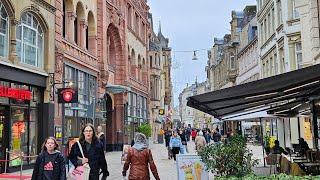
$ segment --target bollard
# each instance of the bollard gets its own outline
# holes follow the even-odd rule
[[[7,173],[7,169],[8,157],[8,148],[6,148],[5,154],[6,152],[6,156],[5,161],[6,159],[5,164],[5,172],[4,170],[5,174]]]
[[[21,162],[20,169],[20,180],[22,180],[22,176],[23,162],[23,152],[21,152],[20,155]]]

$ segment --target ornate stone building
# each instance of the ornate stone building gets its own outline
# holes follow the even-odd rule
[[[0,3],[0,147],[0,159],[5,159],[6,150],[22,153],[26,155],[35,155],[40,153],[41,144],[46,137],[53,136],[53,105],[50,99],[50,93],[52,86],[49,82],[49,75],[54,72],[55,34],[55,11],[54,2],[47,0],[1,0]],[[22,161],[11,153],[8,157],[10,161],[8,164],[9,171],[14,168],[19,168]],[[23,162],[25,165],[34,164],[34,160],[29,159]],[[0,166],[0,172],[4,171],[5,164],[1,161]]]
[[[150,105],[150,124],[152,125],[153,135],[153,139],[156,141],[160,128],[164,128],[163,123],[166,124],[169,120],[169,111],[171,108],[170,103],[166,97],[167,96],[166,91],[166,85],[171,84],[171,78],[167,76],[170,75],[168,69],[168,65],[171,60],[171,49],[168,45],[169,41],[168,39],[164,37],[161,31],[161,27],[159,24],[159,30],[157,36],[153,29],[153,23],[152,14],[149,14],[149,21],[151,24],[151,30],[152,28],[151,35],[149,41],[149,49],[148,53],[150,65],[150,96],[151,100]],[[169,90],[167,93],[171,91]]]
[[[147,56],[149,45],[148,39],[151,33],[150,28],[150,24],[148,20],[149,7],[144,0],[125,0],[126,14],[126,47],[128,51],[127,58],[128,65],[127,68],[127,85],[132,89],[128,94],[127,100],[128,104],[128,118],[125,118],[125,130],[124,134],[128,136],[129,141],[133,139],[135,128],[139,125],[144,122],[148,122],[149,116],[149,110],[150,98],[149,89],[150,81],[149,72],[150,74],[149,62]]]
[[[240,31],[240,41],[239,48],[237,56],[237,60],[239,65],[238,78],[237,76],[236,83],[237,85],[260,79],[259,78],[260,69],[259,62],[259,52],[258,48],[257,29],[256,6],[247,6],[244,11],[245,12]]]
[[[191,96],[197,95],[205,93],[209,91],[209,87],[207,81],[200,83],[199,84],[196,80],[192,85],[185,88],[183,90],[179,95],[179,113],[181,118],[181,122],[184,127],[187,127],[190,123],[191,127],[198,128],[211,128],[211,123],[209,119],[211,119],[211,116],[206,114],[206,113],[200,111],[187,106],[187,98]]]
[[[207,73],[207,77],[211,91],[226,88],[237,85],[239,83],[243,83],[252,80],[249,78],[258,78],[258,75],[254,74],[248,76],[247,71],[253,67],[257,65],[258,61],[253,62],[253,66],[248,64],[248,61],[254,61],[254,58],[257,58],[252,51],[256,45],[257,41],[253,41],[255,36],[252,34],[256,33],[251,31],[256,31],[256,25],[250,20],[254,19],[256,12],[256,6],[246,6],[243,11],[231,11],[231,20],[230,24],[231,30],[231,34],[226,34],[223,39],[214,38],[214,44],[212,48],[208,52],[208,65],[206,68]],[[240,128],[241,124],[237,122],[230,121],[223,124],[224,133],[229,129],[235,131]],[[247,59],[252,55],[251,60]],[[252,44],[249,45],[247,44],[252,41]],[[246,52],[250,50],[250,53]],[[250,67],[245,67],[247,66],[252,66]]]

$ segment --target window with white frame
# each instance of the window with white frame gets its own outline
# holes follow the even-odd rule
[[[9,21],[8,15],[3,4],[0,1],[0,56],[7,56],[8,48],[8,19]]]
[[[30,65],[42,68],[43,66],[43,49],[44,34],[40,25],[37,20],[35,16],[28,12],[27,12],[22,15],[21,19],[21,23],[17,28],[16,35],[17,45],[17,54],[21,62]]]
[[[299,42],[295,44],[296,53],[296,57],[297,65],[298,69],[301,69],[302,67],[302,46],[301,42]]]
[[[280,26],[282,23],[282,12],[281,1],[279,0],[277,2],[277,24],[278,22],[277,26]]]
[[[292,11],[293,19],[296,19],[300,18],[300,14],[296,7],[296,0],[292,0]]]

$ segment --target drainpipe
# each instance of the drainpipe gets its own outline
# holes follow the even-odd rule
[[[317,0],[317,4],[318,16],[318,24],[319,32],[318,30],[319,34],[319,39],[320,37],[320,0]]]

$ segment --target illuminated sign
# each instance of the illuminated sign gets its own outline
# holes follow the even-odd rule
[[[58,102],[61,103],[77,103],[78,101],[78,92],[75,90],[71,88],[60,88],[62,89],[58,89]]]
[[[165,110],[163,109],[159,109],[159,115],[164,115],[165,114]]]
[[[31,100],[31,91],[19,89],[16,89],[3,86],[0,86],[0,97],[6,97],[15,99],[20,100]]]

